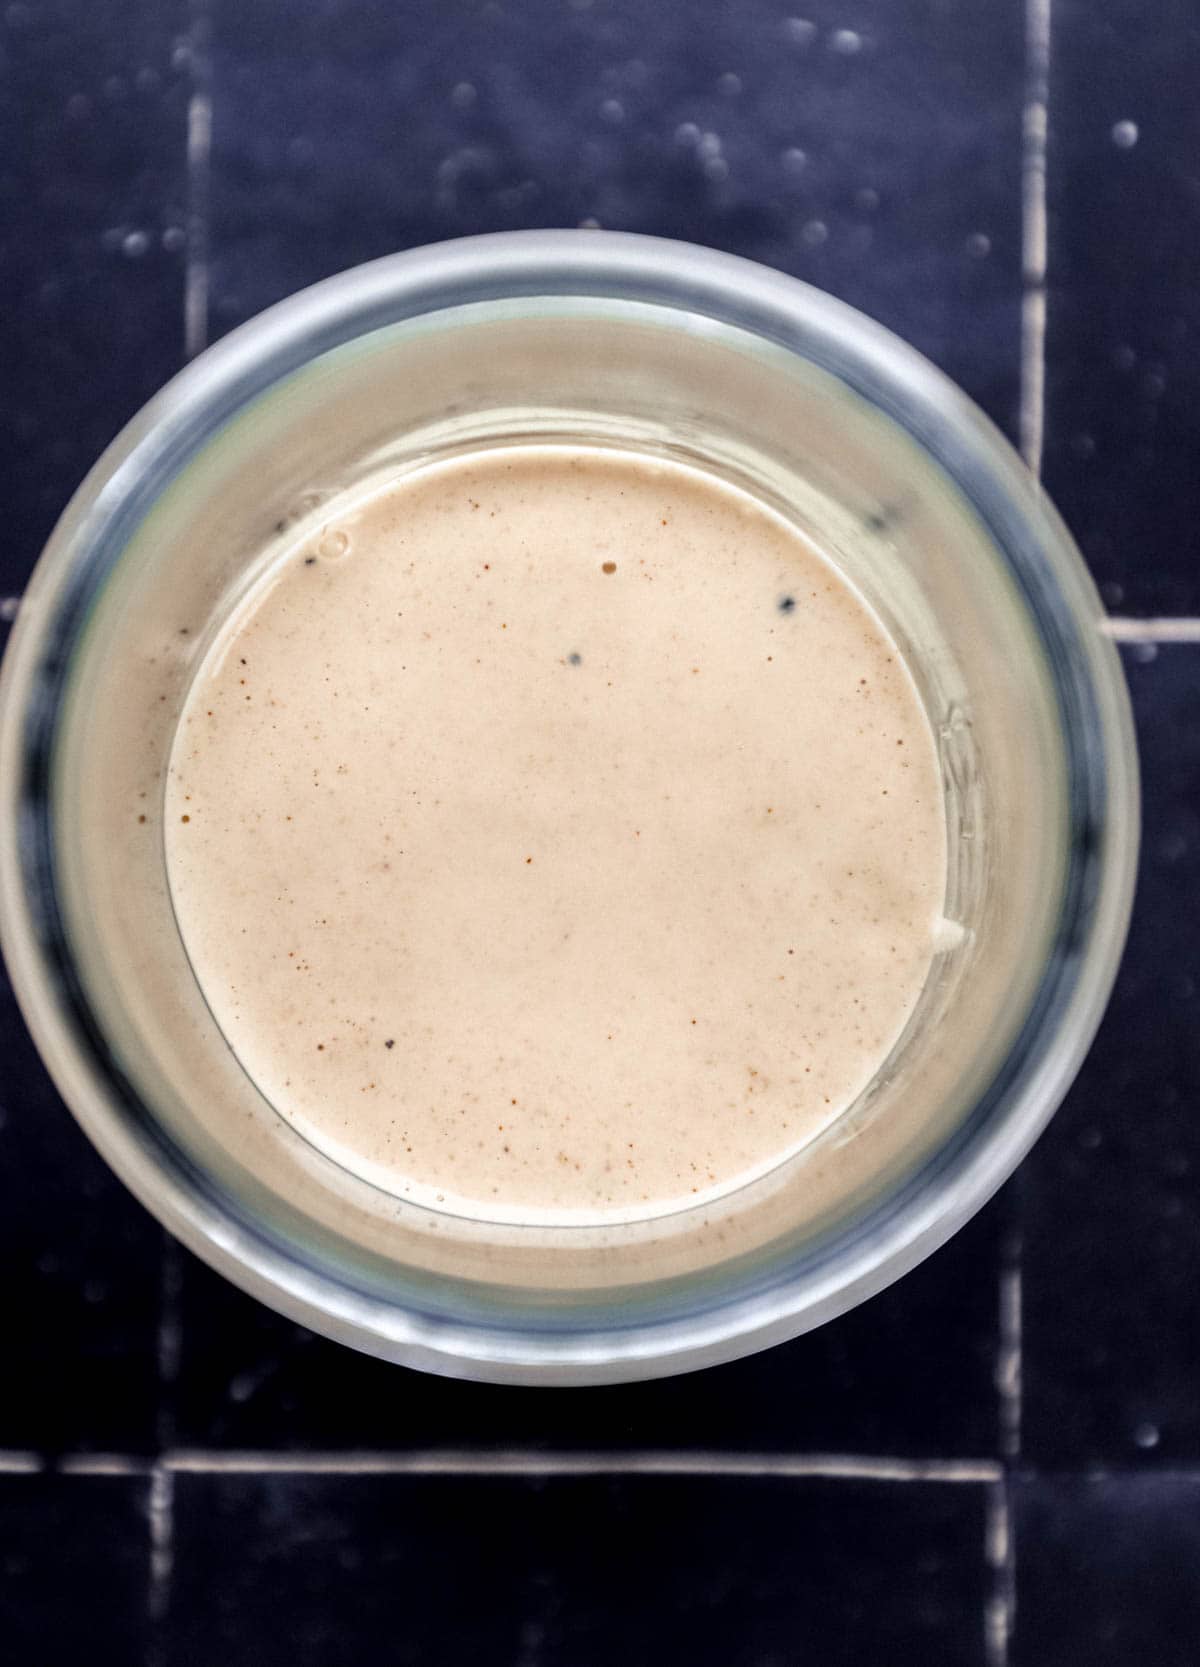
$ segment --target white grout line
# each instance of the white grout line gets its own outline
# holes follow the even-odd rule
[[[371,1451],[274,1453],[233,1451],[224,1453],[183,1449],[164,1454],[161,1464],[174,1473],[370,1475],[555,1476],[624,1475],[813,1478],[899,1482],[992,1483],[1002,1474],[999,1465],[989,1460],[917,1460],[832,1454],[793,1455],[770,1453],[663,1452],[627,1453],[549,1453],[518,1450],[479,1451],[444,1449],[397,1453]]]
[[[649,1452],[642,1454],[555,1453],[516,1451],[425,1450],[409,1453],[366,1451],[276,1452],[173,1449],[158,1457],[84,1452],[46,1461],[34,1453],[0,1452],[0,1473],[41,1474],[45,1469],[65,1476],[151,1478],[159,1471],[172,1475],[493,1476],[701,1476],[931,1483],[996,1487],[1008,1476],[1037,1474],[1020,1466],[1014,1471],[990,1459],[913,1460],[830,1454],[811,1455]],[[1070,1472],[1075,1481],[1099,1485],[1146,1477],[1145,1466],[1095,1464]],[[1154,1476],[1200,1487],[1200,1465],[1154,1468]]]
[[[1177,617],[1140,619],[1123,617],[1113,617],[1104,621],[1102,627],[1103,633],[1118,643],[1200,643],[1200,618]]]
[[[189,359],[201,352],[207,344],[209,292],[208,242],[208,193],[212,114],[211,98],[207,91],[195,91],[189,101],[187,139],[188,213],[184,303],[184,349]]]
[[[173,1416],[173,1388],[178,1379],[182,1339],[181,1312],[182,1256],[180,1247],[164,1228],[160,1269],[159,1317],[156,1344],[156,1360],[160,1394],[160,1404],[157,1422],[159,1447],[166,1447],[174,1437]]]
[[[984,1657],[988,1667],[1008,1667],[1010,1646],[1015,1618],[1015,1546],[1007,1477],[988,1486],[985,1521],[985,1558],[991,1577],[991,1587],[985,1607],[984,1626]]]
[[[1002,1249],[999,1295],[999,1344],[997,1353],[995,1379],[999,1402],[1000,1439],[1001,1451],[1006,1459],[1013,1460],[1020,1456],[1022,1431],[1022,1281],[1021,1244],[1018,1236],[1014,1234],[1008,1237]]]
[[[126,1455],[97,1452],[65,1455],[58,1460],[57,1469],[61,1474],[84,1476],[144,1476],[152,1473],[155,1463],[153,1459]]]
[[[1048,88],[1050,53],[1051,0],[1026,0],[1025,23],[1026,53],[1026,91],[1023,118],[1022,186],[1021,190],[1023,290],[1021,356],[1020,447],[1023,458],[1033,473],[1040,476],[1044,433],[1047,250],[1047,195],[1046,166],[1048,127]]]
[[[150,1536],[150,1554],[148,1610],[151,1621],[161,1620],[166,1614],[169,1603],[174,1557],[174,1476],[163,1467],[156,1466],[151,1474],[148,1508]]]
[[[0,1474],[39,1474],[43,1468],[43,1462],[39,1456],[31,1452],[13,1451],[0,1451]]]
[[[1035,477],[1041,477],[1045,431],[1048,247],[1047,177],[1052,19],[1052,0],[1025,0],[1025,98],[1022,129],[1021,215],[1022,235],[1022,297],[1019,434],[1021,456]],[[985,1555],[993,1580],[984,1615],[985,1659],[989,1667],[1008,1667],[1015,1603],[1015,1550],[1009,1507],[1009,1468],[1020,1456],[1022,1432],[1022,1247],[1019,1232],[1012,1232],[1002,1244],[998,1305],[998,1346],[995,1368],[1000,1446],[1005,1469],[988,1490]]]
[[[994,1483],[1003,1472],[996,1462],[980,1459],[910,1459],[856,1455],[647,1451],[643,1453],[547,1452],[512,1450],[427,1449],[408,1452],[385,1452],[372,1450],[275,1452],[175,1449],[164,1452],[157,1460],[131,1455],[93,1453],[64,1456],[57,1465],[61,1473],[84,1476],[146,1476],[161,1470],[173,1474],[213,1474],[545,1476],[630,1475],[820,1478],[895,1482]]]
[[[208,342],[210,286],[209,267],[210,240],[209,236],[210,168],[212,123],[210,36],[211,28],[207,0],[192,0],[193,19],[190,34],[190,57],[193,89],[188,108],[187,137],[187,187],[188,197],[184,305],[184,346],[186,358],[193,358],[204,349]]]

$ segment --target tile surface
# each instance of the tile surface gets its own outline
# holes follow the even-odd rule
[[[1131,937],[1109,1013],[1080,1079],[1021,1173],[1025,1210],[1025,1428],[1027,1457],[1051,1465],[1105,1460],[1144,1466],[1200,1460],[1200,1405],[1195,1390],[1200,1367],[1200,1128],[1195,1113],[1200,1070],[1200,954],[1193,901],[1200,890],[1200,646],[1134,650],[1125,656],[1138,724],[1143,775],[1144,831],[1139,888]]]
[[[1015,1514],[1018,1557],[1017,1624],[1012,1667],[1127,1667],[1152,1660],[1156,1667],[1190,1667],[1200,1656],[1200,1482],[1193,1476],[1083,1478],[1055,1476],[1018,1485]]]
[[[54,0],[6,6],[0,25],[0,284],[5,314],[0,331],[0,476],[5,482],[6,536],[0,548],[0,588],[17,593],[68,497],[114,434],[179,366],[181,360],[187,65],[183,35],[188,19],[187,0],[111,0],[94,7]]]
[[[131,1663],[141,1661],[148,1640],[146,1586],[148,1564],[145,1481],[138,1479],[0,1475],[0,1631],[3,1659],[17,1667],[73,1667],[80,1662]]]
[[[104,1165],[60,1102],[34,1050],[0,970],[0,1284],[5,1330],[3,1385],[0,1389],[0,1447],[31,1447],[46,1451],[97,1447],[144,1450],[153,1444],[158,1396],[155,1345],[158,1318],[160,1230]]]
[[[1200,99],[1200,15],[1190,0],[1105,0],[1055,0],[1051,91],[1049,308],[1045,480],[1114,607],[1137,614],[1200,613],[1200,287]]]
[[[522,1480],[437,1478],[183,1476],[176,1483],[177,1575],[168,1626],[170,1658],[179,1667],[205,1667],[219,1659],[253,1661],[256,1667],[352,1667],[384,1647],[388,1662],[432,1665],[478,1659],[569,1667],[655,1667],[666,1661],[713,1661],[728,1667],[919,1662],[925,1667],[982,1667],[982,1489],[958,1486],[745,1482],[660,1478]]]
[[[213,327],[219,331],[330,272],[390,251],[475,232],[583,223],[680,238],[755,258],[826,288],[891,326],[949,370],[1011,433],[1017,404],[1020,267],[1018,198],[1022,44],[1020,5],[973,0],[953,6],[921,0],[821,0],[798,18],[770,2],[653,7],[648,0],[605,0],[586,6],[531,0],[515,7],[430,1],[380,9],[368,0],[281,0],[267,9],[217,2],[214,10]]]

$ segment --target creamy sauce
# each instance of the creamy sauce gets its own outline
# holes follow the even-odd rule
[[[690,1202],[772,1165],[826,1128],[866,1086],[902,1030],[930,969],[946,877],[941,781],[931,732],[907,666],[879,621],[844,580],[783,521],[745,495],[683,466],[596,450],[528,446],[484,453],[403,476],[363,501],[328,505],[325,520],[278,562],[224,626],[199,668],[174,745],[165,803],[169,879],[179,924],[203,993],[232,1048],[268,1101],[322,1150],[398,1195],[512,1219],[642,1213]]]

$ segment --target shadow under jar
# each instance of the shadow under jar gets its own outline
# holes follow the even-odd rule
[[[1060,1101],[1095,1031],[1115,973],[1130,909],[1137,838],[1136,763],[1124,683],[1091,582],[1068,536],[1010,449],[953,385],[888,333],[821,293],[732,257],[656,240],[589,231],[469,238],[377,262],[304,292],[233,334],[175,379],[120,436],[69,505],[32,579],[4,665],[0,751],[0,899],[6,956],[26,1018],[68,1105],[127,1185],[192,1249],[260,1299],[340,1341],[429,1370],[498,1381],[584,1383],[664,1375],[730,1358],[811,1328],[873,1293],[947,1239],[1010,1173]],[[914,676],[940,754],[947,842],[947,888],[931,971],[907,1026],[866,1089],[814,1140],[746,1183],[689,1205],[596,1221],[495,1219],[400,1198],[322,1153],[268,1103],[225,1042],[197,984],[171,905],[160,796],[181,713],[205,651],[281,549],[318,524],[330,500],[431,464],[512,445],[588,447],[684,464],[745,492],[787,521],[847,579],[885,624]],[[130,813],[151,781],[160,795],[143,825]]]

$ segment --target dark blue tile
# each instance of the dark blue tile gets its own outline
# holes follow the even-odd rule
[[[145,1660],[149,1542],[146,1508],[147,1482],[139,1478],[0,1475],[0,1655],[15,1667],[76,1667],[80,1662],[135,1664]]]
[[[1050,112],[1050,268],[1045,479],[1114,607],[1138,614],[1200,611],[1200,290],[1197,257],[1200,240],[1200,99],[1200,16],[1191,0],[1108,0],[1055,0]]]
[[[1112,1004],[1076,1087],[1025,1167],[1025,1428],[1028,1454],[1038,1463],[1059,1464],[1108,1459],[1155,1465],[1200,1459],[1200,1330],[1196,1322],[1196,1294],[1200,1286],[1200,1127],[1195,1114],[1200,1072],[1200,959],[1194,901],[1200,891],[1200,647],[1139,649],[1127,656],[1143,765],[1144,841],[1133,928]]]
[[[1012,1667],[1127,1667],[1153,1662],[1155,1667],[1193,1667],[1200,1654],[1200,1478],[1177,1476],[1050,1477],[1020,1482],[1015,1489],[1015,1542],[1017,1549],[1017,1622]]]
[[[579,1390],[537,1390],[448,1382],[364,1357],[281,1320],[188,1258],[184,1282],[183,1360],[175,1410],[181,1442],[224,1447],[362,1448],[489,1447],[531,1444],[538,1447],[823,1450],[944,1457],[986,1455],[995,1450],[996,1402],[993,1383],[996,1331],[998,1213],[994,1207],[920,1268],[861,1308],[813,1333],[737,1363],[654,1383]]]
[[[187,70],[183,38],[189,15],[186,0],[121,0],[97,9],[56,2],[7,6],[0,27],[0,278],[5,300],[0,326],[0,475],[5,481],[6,536],[0,551],[0,592],[19,592],[55,517],[102,448],[143,401],[179,366],[181,350]],[[153,1437],[158,1235],[152,1223],[113,1180],[65,1112],[34,1053],[5,982],[0,983],[0,1253],[8,1345],[0,1405],[0,1444],[37,1446],[146,1445]]]
[[[963,1667],[982,1662],[984,1587],[982,1490],[976,1487],[677,1478],[501,1479],[186,1475],[176,1482],[176,1575],[169,1625],[169,1658],[178,1667],[206,1667],[222,1658],[267,1667],[337,1667],[375,1659],[433,1667],[475,1659],[563,1667],[659,1667],[666,1661],[717,1667],[778,1667],[797,1662]]]
[[[155,1366],[161,1231],[112,1175],[62,1105],[28,1037],[5,978],[0,973],[0,1300],[5,1326],[4,1370],[0,1377],[0,1447],[147,1449],[153,1442],[158,1393]]]
[[[0,24],[0,265],[0,476],[5,482],[5,539],[0,549],[0,588],[17,592],[67,498],[115,432],[178,367],[181,353],[187,70],[181,36],[188,19],[187,0],[108,0],[102,7],[52,0],[8,5]]]
[[[533,0],[519,6],[429,0],[383,9],[365,0],[280,0],[268,8],[217,2],[214,11],[213,251],[215,329],[222,329],[327,273],[383,253],[467,233],[585,222],[687,239],[753,257],[833,291],[899,331],[950,371],[1011,431],[1017,395],[1020,273],[1019,196],[1022,12],[1019,0],[967,0],[956,7],[927,0],[815,0],[800,21],[769,0],[699,0],[685,7],[615,0],[585,6]]]

